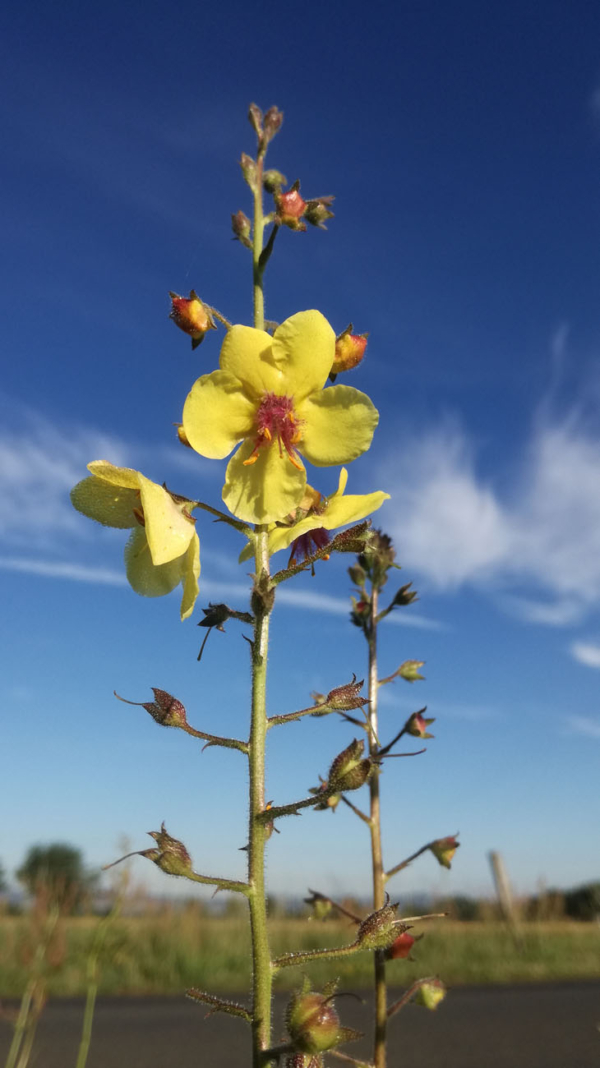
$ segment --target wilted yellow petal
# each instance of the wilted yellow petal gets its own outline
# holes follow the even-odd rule
[[[180,610],[182,622],[192,614],[199,591],[198,579],[200,574],[200,548],[198,536],[194,530],[192,539],[182,561],[182,571],[183,593]]]
[[[182,505],[177,505],[169,493],[162,487],[140,474],[140,487],[146,534],[154,565],[161,565],[179,557],[185,553],[194,534],[194,521],[182,515]]]
[[[183,414],[183,427],[190,445],[200,454],[212,459],[222,459],[230,453],[237,443],[252,432],[256,408],[256,404],[242,391],[239,380],[227,372],[220,370],[201,377],[194,384],[185,402]]]
[[[88,467],[92,474],[101,479],[112,484],[125,488],[138,488],[140,474],[135,470],[116,466],[107,461],[100,460],[91,462]]]
[[[81,513],[106,526],[125,529],[130,528],[137,524],[133,509],[140,506],[140,495],[136,489],[124,488],[91,475],[78,483],[71,492],[71,500],[74,507]]]
[[[350,462],[368,450],[379,418],[377,410],[365,394],[351,387],[341,385],[329,388],[306,399],[298,410],[299,417],[304,420],[302,439],[298,446],[299,451],[315,466],[326,466]]]
[[[149,597],[156,597],[168,594],[178,585],[182,578],[182,557],[158,566],[154,566],[144,527],[137,527],[132,533],[125,548],[125,561],[127,578],[134,591],[141,595]]]
[[[253,453],[253,440],[247,440],[238,450],[228,464],[222,497],[230,511],[245,522],[263,524],[284,518],[301,500],[306,482],[306,475],[303,465],[300,470],[292,464],[284,449],[281,454],[276,443],[259,451],[255,462],[247,466],[243,464]]]

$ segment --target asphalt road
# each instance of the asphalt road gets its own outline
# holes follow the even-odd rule
[[[600,1068],[600,982],[562,985],[454,989],[435,1013],[409,1005],[390,1024],[389,1068]],[[113,998],[99,1000],[95,1016],[93,1041],[87,1068],[245,1068],[248,1064],[248,1028],[241,1020],[219,1016],[205,1020],[205,1008],[183,999]],[[42,1019],[30,1068],[74,1068],[84,1005],[79,999],[50,1002]],[[338,1002],[343,1024],[365,1030],[369,1027],[369,998],[362,1004],[348,998]],[[0,1019],[0,1062],[4,1062],[10,1038],[10,1027]],[[343,1048],[357,1056],[369,1056],[367,1040]],[[287,999],[278,996],[275,1003],[280,1014]]]

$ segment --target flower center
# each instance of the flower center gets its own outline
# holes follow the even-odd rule
[[[257,432],[252,454],[244,461],[244,465],[251,465],[258,459],[260,448],[277,440],[280,456],[283,456],[284,450],[292,464],[299,469],[303,469],[297,454],[296,445],[301,439],[301,421],[295,413],[292,397],[270,393],[264,393],[256,414],[256,422]]]

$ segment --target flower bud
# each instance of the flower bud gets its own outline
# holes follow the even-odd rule
[[[192,340],[192,350],[200,345],[206,333],[216,327],[209,308],[202,302],[194,290],[191,290],[189,298],[185,298],[171,291],[172,308],[169,316],[181,330],[190,336]]]
[[[274,194],[275,193],[280,193],[282,186],[287,185],[287,179],[281,172],[275,169],[268,169],[263,174],[263,186],[266,192]]]
[[[252,248],[252,243],[250,238],[251,230],[251,221],[242,210],[240,210],[231,216],[232,226],[232,230],[236,239],[240,241],[247,248]]]
[[[402,586],[398,591],[394,597],[392,604],[395,607],[407,606],[419,598],[416,591],[410,589],[412,583],[409,583]]]
[[[423,667],[425,663],[414,660],[407,660],[401,664],[397,672],[398,675],[407,681],[412,682],[419,680],[423,680],[425,678],[419,672],[419,668]]]
[[[395,564],[396,553],[391,538],[380,530],[374,530],[365,551],[359,556],[359,562],[373,583],[380,589],[387,580],[387,573]]]
[[[283,112],[279,111],[276,106],[271,106],[264,115],[264,132],[263,139],[265,143],[265,147],[273,138],[277,133],[281,127],[284,117]]]
[[[366,574],[363,568],[358,564],[348,567],[348,573],[351,580],[355,585],[361,589],[364,589],[366,578]]]
[[[328,708],[340,711],[348,711],[359,708],[369,703],[368,699],[360,695],[360,691],[364,683],[364,679],[356,683],[356,676],[354,673],[352,681],[342,686],[333,689],[327,694],[324,703]]]
[[[300,1052],[296,1052],[286,1056],[284,1063],[285,1068],[324,1068],[324,1062],[323,1057],[319,1054],[308,1054]]]
[[[330,372],[336,375],[344,371],[350,370],[357,366],[363,359],[367,344],[368,334],[356,335],[352,333],[352,323],[336,338],[334,361]]]
[[[373,761],[367,758],[361,760],[364,749],[364,740],[354,739],[334,760],[329,770],[328,787],[337,793],[357,789],[366,783],[372,773],[375,766]]]
[[[311,891],[311,897],[304,900],[307,905],[311,906],[312,912],[310,918],[321,921],[325,919],[331,913],[333,906],[331,900],[317,892]]]
[[[387,960],[400,959],[406,959],[413,960],[410,956],[413,946],[418,939],[409,934],[406,929],[399,935],[385,951],[385,956]]]
[[[183,424],[174,424],[176,428],[177,435],[180,443],[186,447],[191,448],[191,446],[184,429]]]
[[[355,625],[364,629],[369,622],[371,611],[371,602],[365,594],[359,601],[353,597],[351,598],[352,604],[350,615],[351,620]]]
[[[324,224],[325,220],[329,219],[334,217],[334,213],[330,210],[330,206],[335,198],[331,195],[309,200],[306,205],[305,218],[312,225],[324,230],[328,229]]]
[[[276,206],[276,220],[279,225],[285,225],[294,230],[306,231],[306,226],[301,220],[306,208],[306,202],[302,197],[299,191],[299,183],[295,183],[289,191],[285,193],[276,193],[274,197]]]
[[[243,178],[252,190],[254,192],[256,192],[257,186],[257,162],[245,153],[242,153],[240,160],[240,165],[242,170]]]
[[[401,922],[397,920],[396,914],[398,903],[392,905],[387,904],[364,919],[358,928],[357,941],[364,949],[386,949],[393,944],[402,928]]]
[[[414,1003],[422,1006],[430,1010],[435,1010],[440,1002],[446,997],[446,989],[442,981],[438,979],[432,979],[420,985],[412,999]]]
[[[456,836],[447,836],[447,837],[436,840],[429,845],[429,848],[440,864],[440,865],[450,869],[452,859],[456,851],[461,846],[457,840]]]
[[[422,714],[426,709],[425,708],[417,712],[412,714],[406,722],[404,728],[405,732],[412,736],[424,739],[435,737],[427,731],[427,727],[435,721],[435,718],[424,718]]]
[[[309,981],[305,980],[303,987],[289,1002],[286,1011],[286,1025],[292,1042],[300,1052],[311,1054],[319,1054],[336,1046],[343,1042],[354,1040],[363,1036],[359,1032],[341,1026],[339,1018],[333,1004],[333,996],[336,983],[330,983],[325,986],[322,993],[311,990]]]
[[[252,103],[249,108],[248,118],[259,139],[263,134],[263,114],[261,109],[256,104]]]
[[[184,876],[192,872],[191,857],[182,842],[174,838],[167,833],[163,822],[160,831],[148,832],[150,836],[154,838],[157,844],[157,849],[146,851],[144,855],[148,856],[159,867],[168,874]]]
[[[115,695],[120,701],[145,708],[155,721],[161,725],[169,727],[183,727],[187,726],[186,710],[182,703],[164,690],[152,687],[156,702],[133,702],[123,698],[114,691]]]
[[[341,793],[329,793],[329,787],[326,781],[321,780],[321,786],[309,789],[309,793],[315,796],[323,795],[320,801],[314,806],[315,811],[325,811],[328,809],[335,811],[341,799]]]

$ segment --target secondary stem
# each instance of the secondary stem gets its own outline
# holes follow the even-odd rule
[[[379,774],[377,771],[370,779],[370,825],[372,859],[373,905],[375,910],[383,907],[385,900],[385,879],[383,865],[381,835]],[[369,747],[371,755],[377,757],[379,746],[377,741],[378,735],[378,712],[377,703],[379,686],[377,664],[377,634],[378,588],[373,583],[371,598],[371,612],[368,636],[369,655]],[[383,951],[379,950],[374,952],[375,1027],[374,1038],[374,1061],[376,1068],[385,1068],[386,1062],[387,1000],[386,990],[385,959]]]

